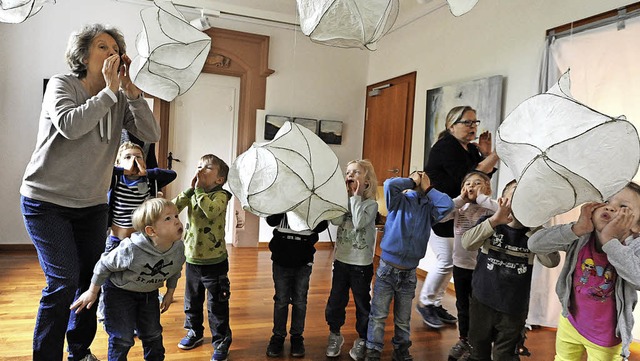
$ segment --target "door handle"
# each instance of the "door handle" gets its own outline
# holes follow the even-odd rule
[[[172,156],[172,152],[169,152],[167,159],[168,160],[167,169],[171,170],[172,169],[172,165],[173,161],[178,162],[180,162],[180,160]]]
[[[398,174],[399,173],[399,169],[397,168],[393,169],[390,169],[387,171],[395,174]]]

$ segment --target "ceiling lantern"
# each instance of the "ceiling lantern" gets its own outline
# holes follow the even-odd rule
[[[377,41],[390,30],[396,20],[399,9],[399,0],[297,0],[298,10],[302,32],[315,42],[331,46],[351,48],[364,48],[375,51]]]

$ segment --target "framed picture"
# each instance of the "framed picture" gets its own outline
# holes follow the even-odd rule
[[[291,121],[291,117],[276,115],[265,115],[265,123],[264,138],[267,140],[273,140],[276,134],[284,124],[287,121]]]
[[[495,136],[501,120],[503,76],[499,75],[427,90],[425,147],[424,152],[424,166],[426,167],[430,150],[437,140],[440,133],[445,130],[446,115],[453,107],[467,105],[475,109],[477,117],[481,122],[478,126],[477,135],[485,131],[490,131],[495,146]],[[493,176],[492,186],[495,192],[497,188],[497,176]]]
[[[320,120],[320,124],[318,134],[323,141],[328,144],[341,144],[342,140],[342,130],[343,122],[339,121],[327,120]]]
[[[302,126],[310,130],[315,134],[316,134],[318,130],[317,125],[318,124],[317,120],[313,119],[305,118],[300,118],[294,117],[293,122]]]

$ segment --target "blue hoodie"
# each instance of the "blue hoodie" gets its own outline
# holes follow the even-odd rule
[[[388,179],[384,183],[384,191],[388,214],[385,226],[385,232],[380,245],[382,250],[381,259],[400,268],[409,269],[417,267],[420,261],[425,255],[431,229],[431,225],[438,222],[454,208],[454,203],[448,195],[432,188],[424,196],[413,190],[415,183],[411,178],[401,178],[397,177]]]

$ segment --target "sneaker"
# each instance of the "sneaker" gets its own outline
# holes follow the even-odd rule
[[[335,357],[339,356],[341,352],[341,348],[344,343],[344,338],[341,334],[337,334],[330,331],[328,338],[328,344],[326,352],[326,357]]]
[[[350,349],[349,354],[351,358],[355,361],[363,361],[365,357],[366,347],[366,343],[364,339],[360,338],[359,338],[354,341],[354,346]]]
[[[99,359],[94,355],[90,353],[83,357],[80,361],[99,361]]]
[[[266,355],[270,357],[278,357],[282,356],[283,352],[284,344],[284,337],[276,335],[272,335],[269,344],[267,348]]]
[[[181,349],[185,350],[189,350],[201,345],[202,345],[203,341],[203,335],[197,335],[195,331],[191,330],[189,330],[186,336],[179,342],[178,347]]]
[[[373,349],[369,349],[367,348],[365,352],[365,361],[380,361],[381,353],[380,351]]]
[[[441,306],[438,306],[434,308],[437,315],[443,323],[451,324],[455,324],[457,322],[457,318],[451,314],[445,309]]]
[[[410,353],[409,350],[411,343],[405,345],[401,345],[399,348],[394,348],[392,355],[392,360],[395,361],[413,361],[413,358]]]
[[[462,360],[463,360],[463,356],[466,354],[470,354],[471,349],[470,345],[466,339],[461,339],[450,349],[449,354],[449,359]]]
[[[292,357],[304,357],[305,355],[304,337],[301,335],[296,335],[298,336],[293,335],[290,339],[291,347],[290,352]]]
[[[228,353],[229,355],[228,347],[224,346],[219,346],[219,347],[215,349],[211,359],[211,361],[227,361],[228,359]]]
[[[436,329],[442,328],[445,325],[435,312],[436,307],[432,305],[422,306],[417,304],[416,309],[421,315],[424,323],[430,327]]]

